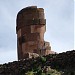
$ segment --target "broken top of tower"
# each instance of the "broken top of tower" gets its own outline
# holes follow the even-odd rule
[[[44,16],[44,9],[42,8],[37,8],[37,6],[29,6],[31,7],[27,7],[23,9],[18,13],[17,18],[17,24],[16,28],[17,34],[17,41],[18,55],[18,59],[22,59],[30,57],[29,56],[30,53],[33,57],[35,53],[36,54],[43,56],[41,55],[45,55],[50,54],[51,50],[51,48],[49,42],[45,42],[44,39],[44,34],[46,30],[46,20]]]

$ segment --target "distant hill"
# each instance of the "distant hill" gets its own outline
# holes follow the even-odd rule
[[[10,62],[6,64],[1,64],[0,67],[0,75],[75,75],[75,50],[71,50],[73,51],[69,51],[57,54],[50,54],[46,56],[40,57],[42,56],[35,58],[25,59],[18,61]]]

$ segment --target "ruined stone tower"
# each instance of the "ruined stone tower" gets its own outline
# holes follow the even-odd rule
[[[18,60],[30,57],[26,54],[30,54],[28,53],[33,54],[37,54],[43,56],[41,55],[46,55],[50,53],[51,47],[49,46],[49,42],[45,42],[44,39],[44,34],[46,30],[46,20],[44,16],[44,9],[42,8],[37,8],[37,6],[29,6],[31,7],[27,7],[23,9],[18,13],[17,18],[17,24],[16,28],[17,36],[17,41],[18,55]]]

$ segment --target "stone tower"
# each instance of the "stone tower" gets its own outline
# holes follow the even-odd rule
[[[50,53],[51,47],[49,46],[49,42],[44,41],[44,34],[46,30],[46,20],[44,16],[44,9],[42,8],[37,8],[37,6],[29,6],[31,7],[27,7],[23,9],[18,13],[17,18],[17,24],[16,29],[17,37],[17,41],[18,55],[18,60],[26,58],[30,57],[29,56],[28,54],[30,53],[31,54],[37,54],[43,56],[41,55],[46,55]]]

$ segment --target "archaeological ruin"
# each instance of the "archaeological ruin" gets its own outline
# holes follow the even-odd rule
[[[46,21],[44,13],[44,9],[42,8],[37,8],[37,6],[29,6],[31,7],[27,7],[23,9],[20,11],[19,12],[17,16],[17,24],[16,29],[17,37],[17,41],[18,55],[18,60],[26,58],[32,58],[34,56],[35,57],[40,56],[47,55],[51,53],[51,47],[48,41],[47,43],[44,39],[44,34],[46,31]]]
[[[44,34],[46,31],[46,20],[44,16],[44,9],[42,8],[38,8],[35,6],[29,6],[31,7],[27,7],[23,9],[18,13],[16,21],[16,25],[17,41],[17,45],[18,57],[18,61],[8,62],[9,63],[0,64],[0,75],[75,75],[75,50],[69,50],[65,52],[60,53],[56,53],[51,50],[51,47],[48,41],[47,43],[44,39]]]

